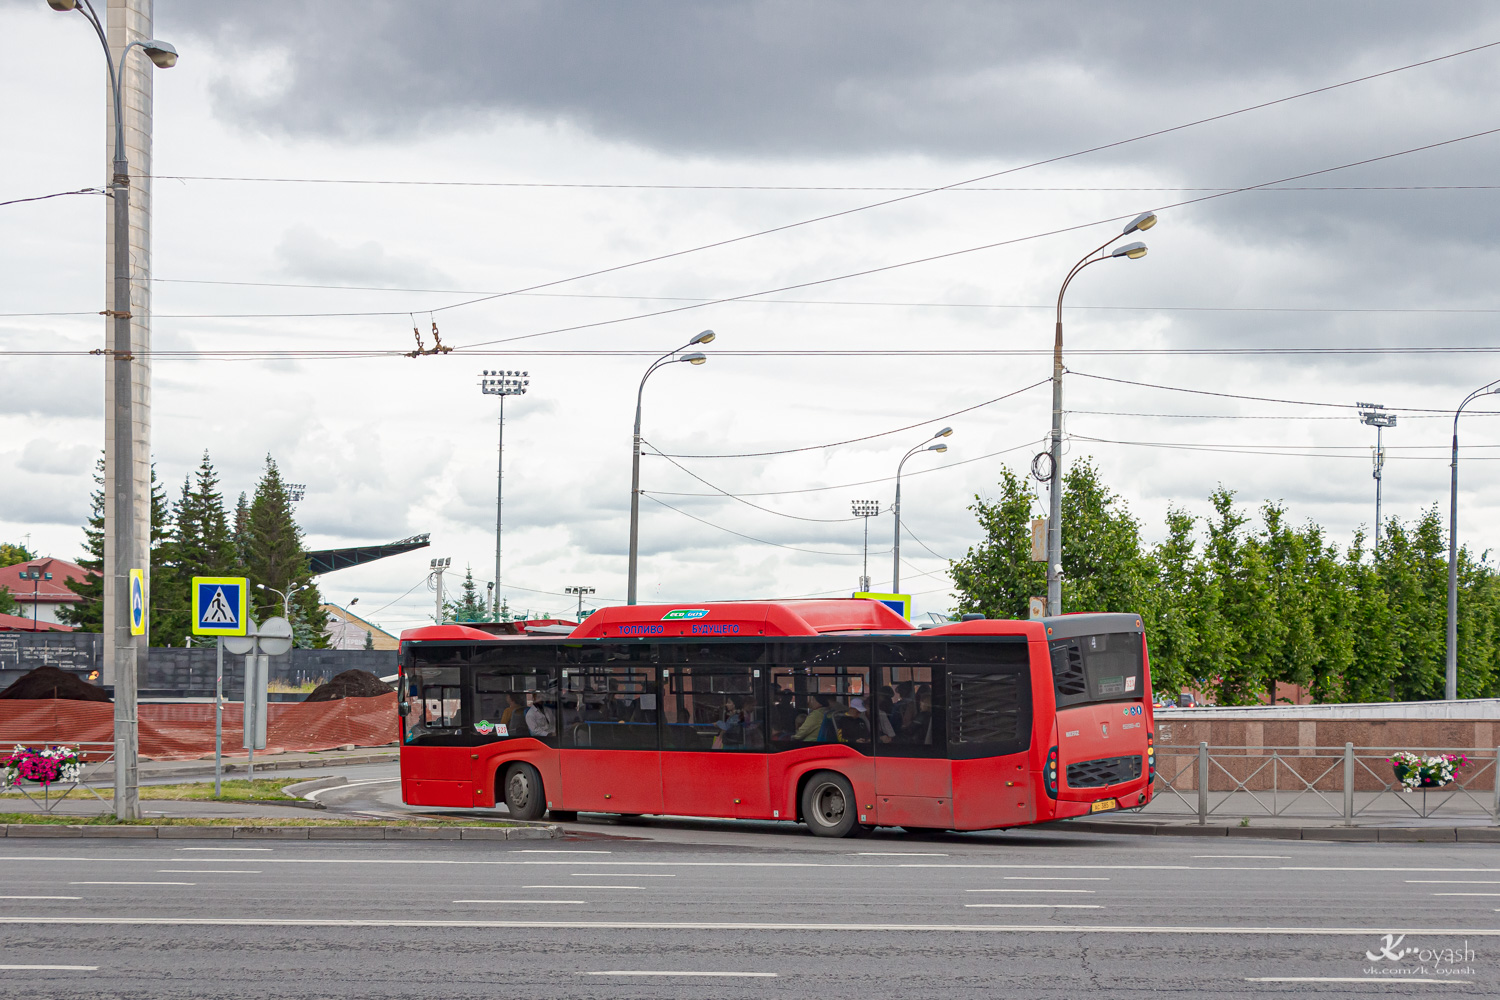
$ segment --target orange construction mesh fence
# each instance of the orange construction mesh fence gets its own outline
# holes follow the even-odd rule
[[[400,736],[395,693],[369,697],[307,703],[269,703],[265,754],[326,750],[344,746],[382,746],[398,741]],[[113,704],[60,699],[37,700],[0,700],[0,740],[15,742],[113,742]],[[212,756],[214,745],[214,706],[210,703],[142,704],[138,706],[140,756],[152,760],[182,760]],[[223,715],[223,749],[227,756],[243,756],[243,703],[225,703]]]

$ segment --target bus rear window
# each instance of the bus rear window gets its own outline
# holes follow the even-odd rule
[[[1089,703],[1140,699],[1144,692],[1144,675],[1143,639],[1140,632],[1098,634],[1057,640],[1050,643],[1051,661],[1057,708]]]

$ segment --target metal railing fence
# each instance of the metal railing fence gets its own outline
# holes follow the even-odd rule
[[[0,735],[0,757],[8,757],[14,747],[21,746],[39,748],[43,746],[60,746],[79,747],[82,765],[78,779],[68,782],[55,782],[43,785],[20,778],[5,791],[18,793],[45,813],[52,813],[55,808],[75,792],[81,790],[93,795],[101,803],[113,808],[113,787],[114,743],[107,741],[46,740],[41,741],[31,738],[7,738]],[[108,796],[102,795],[96,786],[107,786]]]
[[[1358,819],[1481,819],[1500,827],[1500,780],[1496,780],[1500,749],[1355,747],[1351,742],[1341,747],[1219,746],[1201,742],[1195,747],[1157,747],[1153,800],[1147,811],[1196,815],[1199,825],[1206,825],[1210,816],[1237,816],[1246,822],[1253,817],[1288,817],[1335,820],[1352,827]],[[1462,754],[1469,762],[1456,771],[1453,782],[1433,789],[1406,790],[1397,779],[1391,757],[1406,749],[1423,756]]]

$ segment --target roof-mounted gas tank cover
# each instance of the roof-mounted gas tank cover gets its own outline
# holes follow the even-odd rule
[[[1081,613],[1042,618],[1038,620],[1045,628],[1048,640],[1107,633],[1144,632],[1140,615],[1120,613]]]

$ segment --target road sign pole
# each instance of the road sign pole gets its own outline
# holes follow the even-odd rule
[[[216,637],[216,680],[215,713],[215,796],[218,799],[221,795],[222,755],[223,672],[224,644],[223,636]]]

